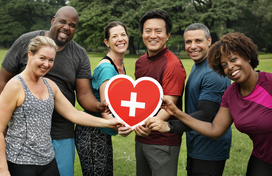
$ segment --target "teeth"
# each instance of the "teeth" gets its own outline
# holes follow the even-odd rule
[[[121,44],[117,45],[117,47],[121,47],[125,45],[126,44]]]
[[[192,54],[196,54],[200,52],[192,52]]]
[[[65,38],[67,37],[67,35],[63,33],[60,33],[60,37]]]
[[[232,76],[234,76],[240,71],[236,71],[232,73]]]
[[[150,41],[150,43],[157,43],[157,41]]]

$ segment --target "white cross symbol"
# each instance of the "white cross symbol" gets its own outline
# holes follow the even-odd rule
[[[145,107],[145,103],[140,102],[136,102],[137,94],[138,93],[132,92],[131,93],[130,101],[126,101],[122,100],[121,102],[121,106],[125,107],[129,107],[129,116],[135,117],[135,113],[137,107],[138,108],[144,109]]]

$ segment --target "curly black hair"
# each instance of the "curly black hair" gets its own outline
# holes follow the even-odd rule
[[[221,37],[220,40],[213,44],[209,50],[207,58],[210,67],[216,72],[220,75],[225,76],[226,76],[220,61],[222,55],[225,55],[236,54],[250,61],[250,64],[254,70],[259,64],[257,48],[256,46],[251,39],[247,37],[242,33],[237,32],[235,33],[229,33]]]

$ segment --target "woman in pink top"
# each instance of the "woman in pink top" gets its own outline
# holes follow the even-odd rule
[[[229,128],[233,122],[238,130],[248,135],[251,139],[253,143],[253,149],[252,154],[248,163],[247,176],[272,176],[272,89],[272,74],[253,70],[258,66],[259,62],[256,45],[247,37],[241,33],[228,33],[222,37],[219,41],[212,45],[209,51],[208,58],[209,66],[220,75],[228,77],[235,82],[228,87],[223,96],[219,111],[218,112],[212,123],[200,121],[179,110],[170,100],[164,99],[162,107],[170,114],[174,115],[194,130],[201,134],[214,139],[219,139]],[[168,128],[167,123],[151,118],[146,123],[153,130],[158,130],[162,132]]]

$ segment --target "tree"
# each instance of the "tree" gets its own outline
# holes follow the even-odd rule
[[[18,37],[24,33],[36,30],[42,30],[40,29],[48,30],[50,27],[50,22],[55,13],[61,5],[66,5],[64,0],[55,1],[45,0],[10,0],[8,1],[4,0],[0,0],[0,45],[5,47],[9,47]]]
[[[103,41],[104,37],[104,29],[107,24],[112,21],[122,21],[128,28],[129,37],[130,41],[129,48],[131,53],[135,53],[134,40],[135,36],[139,35],[139,32],[134,29],[138,28],[137,15],[138,13],[135,8],[140,5],[139,2],[141,1],[131,0],[116,0],[112,1],[100,0],[89,1],[85,0],[71,0],[70,5],[76,8],[80,15],[79,20],[77,31],[75,38],[76,42],[83,46],[88,50],[98,50],[101,46],[105,46]]]
[[[243,11],[240,15],[240,16],[239,20],[233,22],[233,26],[232,26],[235,31],[241,32],[253,40],[253,42],[258,45],[257,46],[259,51],[272,52],[272,36],[271,32],[272,28],[271,24],[272,20],[272,14],[271,10],[272,6],[270,0],[248,0],[247,6],[244,9],[243,7]]]
[[[103,29],[110,21],[119,20],[128,26],[130,43],[129,47],[130,53],[136,53],[135,49],[135,45],[139,48],[143,47],[143,45],[138,25],[139,20],[147,10],[152,9],[156,10],[159,9],[163,9],[167,11],[172,18],[173,24],[172,36],[168,42],[168,47],[174,50],[180,50],[183,46],[183,31],[190,23],[197,22],[204,23],[210,30],[214,41],[218,40],[218,35],[233,30],[227,25],[230,21],[234,21],[238,19],[241,12],[242,12],[241,8],[245,5],[247,0],[240,0],[242,1],[233,0],[174,0],[170,3],[163,0],[115,0],[111,1],[101,0],[71,0],[70,5],[74,6],[79,12],[80,16],[79,25],[75,39],[80,44],[84,46],[88,50],[102,46],[104,46],[103,41]]]

